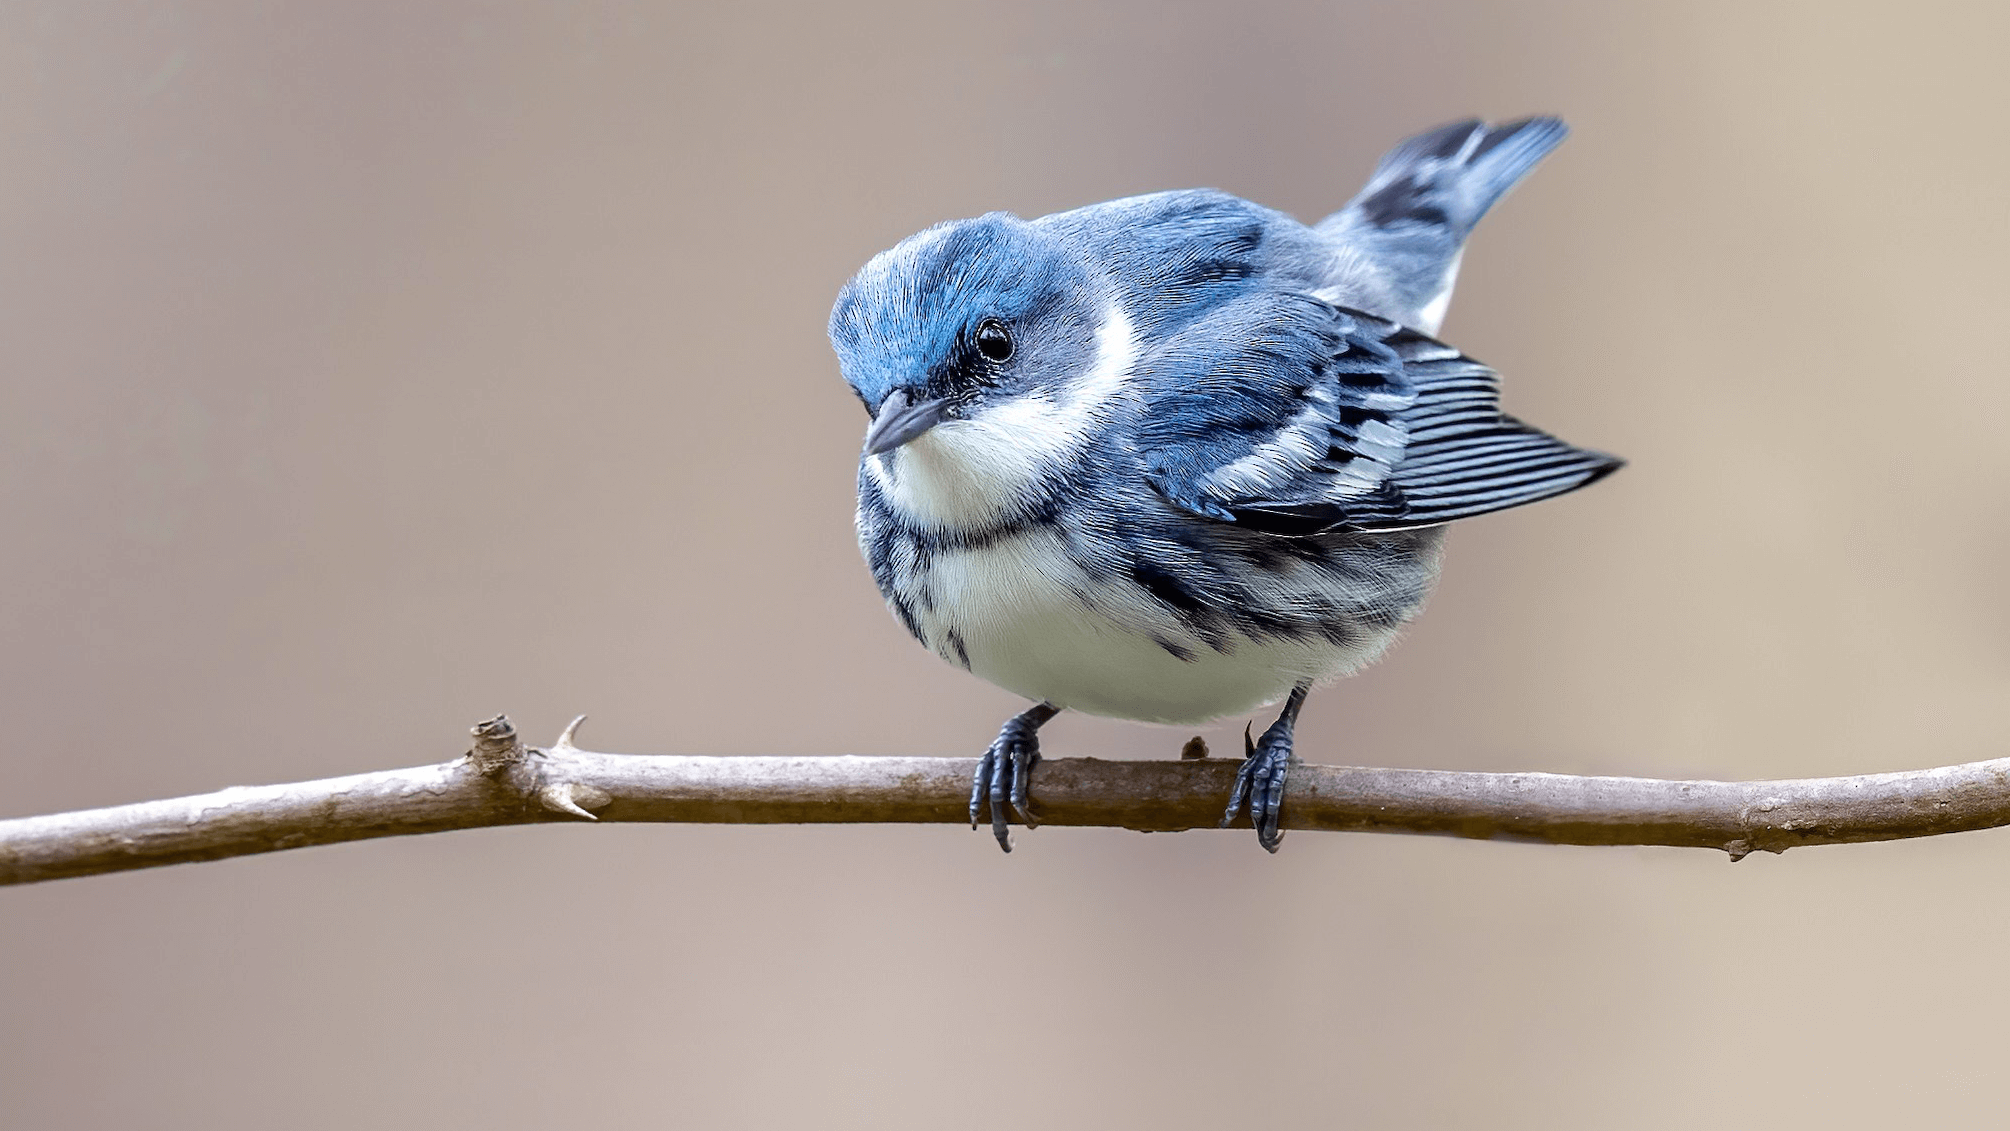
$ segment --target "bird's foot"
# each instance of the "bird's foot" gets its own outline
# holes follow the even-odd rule
[[[1258,739],[1251,741],[1247,727],[1245,733],[1246,756],[1238,771],[1221,827],[1231,825],[1246,804],[1261,846],[1268,852],[1277,853],[1283,837],[1280,821],[1281,806],[1293,750],[1293,732],[1297,715],[1307,689],[1301,687],[1293,691],[1278,719]]]
[[[1274,724],[1259,740],[1252,742],[1246,729],[1245,736],[1246,757],[1238,770],[1233,790],[1221,826],[1228,827],[1242,810],[1246,800],[1251,821],[1256,829],[1261,847],[1275,854],[1284,835],[1279,825],[1279,815],[1292,752],[1291,736],[1287,729],[1281,736]]]
[[[1041,758],[1037,734],[1038,728],[1059,713],[1059,708],[1043,702],[1008,720],[995,740],[979,760],[973,780],[969,809],[972,830],[978,829],[983,806],[988,801],[992,830],[1002,850],[1011,852],[1007,805],[1028,828],[1037,826],[1028,795],[1031,771]]]

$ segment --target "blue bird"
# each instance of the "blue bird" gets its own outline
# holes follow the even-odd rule
[[[1309,689],[1376,660],[1423,604],[1438,575],[1444,523],[1561,495],[1617,469],[1619,459],[1573,447],[1500,412],[1496,373],[1437,340],[1467,236],[1481,216],[1566,136],[1562,121],[1542,116],[1497,126],[1461,121],[1406,140],[1386,155],[1354,201],[1314,226],[1217,190],[1174,191],[1121,199],[1027,221],[1003,212],[933,226],[875,257],[840,292],[828,326],[844,377],[871,416],[860,461],[857,534],[877,584],[898,621],[937,655],[1036,704],[1007,722],[980,761],[969,802],[973,829],[986,805],[997,842],[1009,852],[1008,810],[1036,825],[1027,794],[1042,725],[1064,709],[1156,723],[1195,724],[1284,699],[1278,719],[1246,749],[1222,825],[1247,808],[1263,848],[1276,852],[1295,722]]]

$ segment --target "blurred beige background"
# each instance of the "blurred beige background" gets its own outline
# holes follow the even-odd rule
[[[912,645],[883,610],[849,537],[853,463],[863,425],[822,334],[838,285],[872,253],[931,221],[1004,207],[1029,216],[1141,190],[1214,184],[1311,218],[1343,203],[1387,143],[1453,116],[1562,112],[1577,135],[1478,235],[1446,335],[1505,372],[1511,409],[1633,466],[1590,492],[1461,527],[1434,607],[1384,665],[1313,700],[1300,733],[1308,758],[1381,764],[1748,777],[1900,769],[2003,755],[2010,688],[2010,270],[2007,19],[1982,5],[1471,4],[1054,5],[8,4],[0,34],[0,816],[434,761],[458,753],[472,721],[505,710],[539,741],[582,711],[595,748],[647,752],[975,753],[1015,703]],[[2010,834],[1763,856],[1295,834],[1274,860],[1237,835],[1040,829],[1010,857],[960,828],[546,827],[361,844],[0,892],[0,1119],[10,1127],[1198,1126],[1673,1128],[1736,1122],[1871,1128],[1990,1116],[2010,1000]],[[1049,752],[1170,757],[1183,733],[1066,717],[1049,730]]]

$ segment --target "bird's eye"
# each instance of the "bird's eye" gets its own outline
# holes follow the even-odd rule
[[[974,338],[978,351],[989,361],[999,363],[1009,360],[1014,351],[1014,343],[1010,333],[1003,323],[996,319],[986,319],[978,325]]]

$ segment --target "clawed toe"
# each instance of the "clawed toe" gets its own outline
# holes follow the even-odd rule
[[[1221,827],[1230,826],[1246,805],[1261,846],[1270,853],[1277,852],[1282,842],[1281,809],[1293,748],[1293,732],[1298,711],[1308,688],[1301,686],[1293,691],[1278,719],[1259,739],[1251,740],[1248,727],[1245,731],[1245,758],[1238,771]]]
[[[1009,741],[1002,738],[981,756],[974,778],[970,804],[971,828],[979,828],[981,814],[988,805],[993,832],[1002,850],[1011,851],[1008,814],[1016,814],[1025,826],[1031,828],[1037,825],[1027,795],[1030,773],[1040,757],[1036,740]]]
[[[1028,829],[1037,825],[1029,795],[1031,772],[1041,759],[1037,734],[1038,727],[1058,713],[1059,709],[1044,702],[1006,722],[998,737],[979,759],[970,794],[969,814],[973,831],[979,827],[981,814],[988,805],[992,830],[1002,850],[1010,852],[1009,818],[1014,813]]]
[[[1257,832],[1260,845],[1269,852],[1275,853],[1281,844],[1283,832],[1280,826],[1281,807],[1291,756],[1291,744],[1288,736],[1274,743],[1268,731],[1263,742],[1248,744],[1249,753],[1238,770],[1234,788],[1220,827],[1229,827],[1243,809],[1246,802],[1251,822]]]

